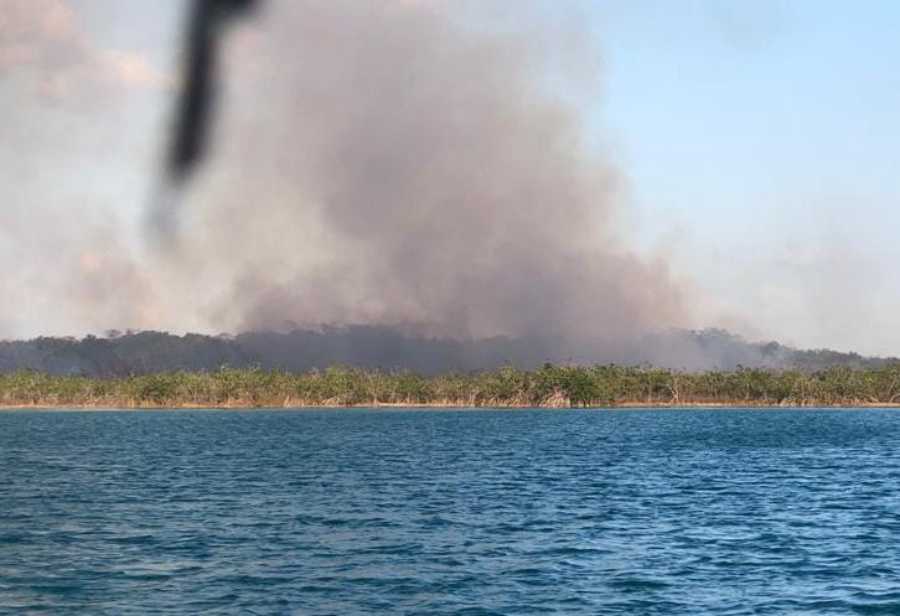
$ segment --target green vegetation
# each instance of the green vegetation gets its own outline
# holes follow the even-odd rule
[[[645,367],[602,365],[588,367],[547,365],[531,372],[508,367],[486,372],[425,377],[409,372],[383,372],[341,367],[298,374],[279,371],[223,368],[213,372],[177,372],[109,379],[74,376],[52,376],[41,372],[23,371],[0,375],[0,406],[99,407],[276,407],[413,405],[495,407],[567,407],[641,405],[743,405],[790,406],[885,405],[900,404],[900,362],[873,369],[832,368],[812,373],[790,370],[740,369],[728,372],[714,371],[688,373]]]

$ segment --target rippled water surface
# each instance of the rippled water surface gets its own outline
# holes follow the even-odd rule
[[[8,412],[0,413],[0,612],[44,613],[450,614],[900,614],[900,411],[867,410],[571,411],[332,411]]]

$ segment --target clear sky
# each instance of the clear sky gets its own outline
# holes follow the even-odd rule
[[[676,275],[698,298],[699,325],[723,325],[753,338],[774,338],[797,345],[900,355],[900,70],[900,3],[888,1],[837,2],[833,1],[567,0],[538,2],[529,18],[576,20],[587,29],[600,59],[602,92],[582,103],[587,139],[612,157],[627,180],[627,205],[622,223],[644,254],[668,258]],[[166,123],[181,0],[4,0],[4,9],[17,5],[0,24],[0,194],[5,202],[0,256],[20,266],[0,287],[19,288],[49,267],[29,252],[38,243],[52,242],[79,221],[53,215],[75,200],[100,217],[111,208],[128,224],[136,220],[161,143],[147,137]],[[53,293],[30,299],[27,314],[0,313],[0,336],[32,335],[40,328],[29,315],[46,314],[46,328],[55,332],[79,321],[52,314],[66,281],[56,280]],[[58,68],[71,60],[89,68],[71,75]],[[511,0],[497,4],[496,13],[510,13],[520,4]],[[84,132],[85,118],[103,130]],[[63,95],[76,100],[75,105],[58,102]]]
[[[694,272],[697,283],[727,306],[742,306],[761,333],[800,343],[896,353],[900,345],[897,309],[900,305],[900,206],[900,74],[895,66],[900,55],[900,4],[888,1],[660,2],[586,3],[607,61],[607,96],[598,106],[598,123],[610,128],[631,183],[648,243],[659,241],[678,256],[682,270]]]

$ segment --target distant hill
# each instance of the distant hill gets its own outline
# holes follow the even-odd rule
[[[645,336],[633,341],[581,341],[574,343],[535,336],[527,338],[500,337],[477,340],[454,340],[411,335],[389,327],[373,326],[326,327],[318,330],[298,329],[287,333],[253,332],[233,336],[188,334],[182,336],[152,331],[132,332],[105,337],[65,338],[42,337],[29,340],[0,342],[0,373],[29,369],[59,375],[122,376],[182,370],[207,372],[223,366],[274,369],[301,372],[339,364],[388,370],[406,369],[423,374],[491,369],[508,364],[530,369],[545,363],[614,363],[626,365],[646,364],[678,370],[734,369],[739,366],[800,369],[811,372],[834,366],[872,369],[898,360],[894,358],[873,358],[827,350],[797,350],[774,342],[753,343],[722,330],[677,330]]]

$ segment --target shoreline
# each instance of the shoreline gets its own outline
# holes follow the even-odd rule
[[[350,410],[437,410],[460,411],[505,411],[532,410],[565,411],[573,410],[584,411],[653,410],[728,410],[735,409],[758,410],[829,410],[852,409],[900,409],[900,402],[884,403],[864,402],[848,404],[797,404],[755,403],[751,401],[674,403],[629,401],[607,406],[498,405],[485,405],[481,406],[461,404],[429,403],[379,403],[344,405],[314,404],[266,406],[231,403],[214,405],[186,403],[167,405],[122,405],[116,406],[88,404],[30,404],[0,405],[0,412],[19,411],[26,410],[64,412],[178,411],[185,410],[212,411],[309,411],[329,410],[333,411]]]
[[[879,369],[855,371],[843,368],[808,374],[797,371],[771,371],[741,368],[731,372],[712,371],[689,373],[646,367],[592,366],[546,366],[530,371],[509,367],[483,372],[424,376],[410,372],[387,372],[341,367],[296,374],[274,370],[222,368],[214,372],[172,372],[107,378],[57,375],[28,371],[0,374],[0,408],[13,409],[101,410],[122,409],[326,409],[379,408],[464,409],[590,408],[601,409],[654,408],[891,408],[900,407],[900,363]]]

